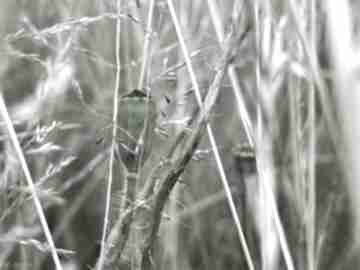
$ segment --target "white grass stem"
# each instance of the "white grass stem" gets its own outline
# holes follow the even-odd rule
[[[343,133],[344,153],[341,160],[351,198],[351,201],[354,213],[354,219],[355,225],[354,232],[360,231],[360,201],[359,197],[360,187],[360,173],[359,160],[360,146],[359,142],[360,134],[360,126],[358,118],[360,114],[360,86],[358,76],[358,65],[359,61],[356,55],[356,46],[353,34],[354,21],[352,17],[354,13],[351,8],[350,1],[338,1],[330,0],[325,3],[327,14],[327,24],[329,31],[329,36],[331,52],[331,60],[334,67],[334,76],[336,101],[338,105],[342,131]],[[358,244],[360,239],[359,235],[355,233],[355,243]]]
[[[55,244],[50,231],[40,200],[36,192],[36,188],[24,155],[19,142],[17,138],[16,132],[13,125],[11,120],[2,94],[0,94],[0,113],[4,120],[11,140],[14,146],[16,153],[17,154],[22,168],[33,199],[38,216],[51,252],[53,260],[57,270],[63,270],[60,261],[59,257],[56,250]]]
[[[286,237],[281,221],[277,208],[276,203],[273,192],[272,192],[271,188],[267,182],[268,181],[262,181],[266,193],[269,199],[269,201],[273,216],[279,239],[280,245],[284,258],[285,263],[288,270],[295,270],[294,264],[287,241]],[[263,178],[265,177],[260,175],[258,176]]]
[[[309,270],[315,270],[317,264],[316,251],[316,240],[315,236],[316,232],[316,113],[315,90],[314,82],[310,82],[309,89],[309,143],[309,153],[308,158],[309,162],[308,171],[308,184],[309,188],[308,201],[308,206],[306,211],[308,212],[307,229],[307,265]],[[310,14],[310,33],[309,37],[310,49],[313,55],[316,55],[316,0],[310,0],[309,6]]]
[[[239,117],[242,121],[248,141],[250,146],[254,146],[254,135],[249,114],[246,108],[244,98],[242,94],[242,90],[239,84],[237,76],[234,65],[230,64],[228,68],[227,73],[231,83],[234,95],[236,100],[237,106],[236,106]],[[214,26],[217,37],[220,44],[224,41],[224,26],[219,14],[217,5],[214,0],[208,0],[207,2],[209,7],[211,20]]]
[[[218,148],[212,130],[211,126],[208,124],[206,128],[217,166],[220,176],[227,198],[232,216],[234,220],[239,236],[242,247],[244,251],[245,257],[250,270],[254,270],[254,266],[245,237],[239,217],[237,213],[236,208],[231,192],[229,185],[222,162],[220,156]],[[189,73],[192,84],[195,90],[196,97],[199,107],[202,107],[202,103],[200,91],[191,60],[189,51],[186,45],[177,16],[175,10],[172,0],[167,0],[168,7],[172,18],[183,55],[185,59],[187,69]]]
[[[152,32],[152,26],[153,16],[154,12],[155,0],[151,0],[148,15],[148,17],[146,29],[145,40],[143,50],[143,59],[141,67],[141,71],[137,89],[143,89],[145,81],[145,75],[147,68],[149,56],[150,48],[150,44]]]
[[[120,57],[120,42],[121,20],[119,16],[116,21],[116,42],[115,46],[116,62],[116,79],[114,88],[113,99],[113,115],[112,122],[113,126],[109,165],[109,170],[107,186],[106,195],[105,210],[102,235],[101,244],[100,256],[97,270],[102,270],[103,268],[107,248],[106,245],[107,229],[109,222],[111,203],[111,199],[113,176],[113,170],[115,157],[115,153],[117,132],[117,124],[119,97],[120,75],[121,68]],[[121,0],[117,0],[117,12],[120,16],[121,12],[121,6],[122,2]]]
[[[261,110],[260,105],[258,105],[257,112],[257,139],[256,144],[257,166],[259,180],[265,192],[272,215],[279,240],[281,251],[282,251],[287,269],[291,270],[295,269],[293,261],[290,252],[277,208],[275,198],[272,187],[265,177],[267,176],[265,171],[267,166],[273,165],[271,149],[266,151],[263,148],[270,144],[270,141],[267,141],[263,131]],[[263,86],[261,76],[262,76],[260,68],[262,64],[261,61],[261,43],[262,37],[261,35],[262,27],[259,16],[260,6],[258,5],[262,2],[255,1],[254,6],[255,26],[256,24],[255,30],[256,48],[257,54],[255,73],[256,71],[256,87],[259,94],[260,94],[267,89],[270,89],[271,85],[267,85]]]
[[[337,151],[337,153],[341,153],[339,146],[341,145],[339,136],[340,134],[334,119],[336,119],[334,110],[331,101],[327,95],[328,91],[327,86],[322,77],[316,55],[314,55],[315,51],[312,51],[308,43],[306,40],[304,32],[301,27],[301,20],[298,15],[296,11],[297,7],[293,0],[288,0],[289,13],[292,19],[299,38],[303,48],[306,59],[308,62],[308,66],[310,70],[310,74],[319,94],[321,106],[324,112],[324,116],[327,124],[330,131],[330,137]]]

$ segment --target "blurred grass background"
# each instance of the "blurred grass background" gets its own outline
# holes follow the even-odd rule
[[[358,4],[354,1],[329,1],[318,2],[313,0],[235,1],[194,0],[173,2],[201,92],[205,96],[214,76],[222,49],[216,26],[224,33],[248,29],[231,64],[239,87],[235,88],[232,80],[225,76],[220,95],[210,121],[249,247],[255,269],[357,269],[359,259],[356,234],[359,216],[357,173],[358,135],[356,110],[359,100],[356,94],[357,76]],[[115,64],[117,1],[84,0],[72,1],[13,1],[7,0],[0,3],[0,87],[32,175],[64,269],[91,269],[98,260],[104,214],[112,111],[116,69]],[[248,269],[241,243],[228,206],[228,198],[223,189],[208,137],[204,135],[198,151],[172,192],[164,212],[158,238],[153,249],[153,269]],[[139,86],[142,62],[148,57],[143,84],[157,102],[159,111],[152,155],[141,173],[146,175],[159,161],[169,147],[172,139],[183,129],[197,107],[194,90],[169,10],[169,1],[156,0],[151,14],[149,1],[121,1],[120,70],[119,95]],[[0,239],[0,269],[55,269],[17,157],[7,134],[6,126],[1,124]],[[244,170],[244,160],[235,149],[255,141],[256,168],[254,159]],[[114,190],[120,187],[123,171],[115,165]],[[151,29],[147,28],[148,16],[152,16]],[[272,208],[271,195],[275,200],[276,209]],[[143,52],[147,37],[150,46]],[[134,237],[127,245],[137,245]],[[240,93],[240,99],[234,97],[234,91]],[[248,124],[252,133],[246,134]]]

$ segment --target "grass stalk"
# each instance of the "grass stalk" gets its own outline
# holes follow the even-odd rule
[[[228,69],[227,73],[232,87],[233,93],[235,97],[237,106],[236,106],[239,117],[242,121],[245,130],[246,136],[250,146],[254,147],[254,134],[253,129],[250,118],[249,113],[246,108],[245,104],[245,100],[242,93],[243,91],[240,86],[237,76],[235,68],[233,64],[231,64]],[[210,13],[211,20],[214,26],[218,41],[221,45],[224,40],[224,25],[219,14],[217,5],[214,0],[207,0],[208,5]],[[238,18],[234,18],[235,22]]]
[[[4,98],[2,94],[0,94],[0,113],[5,122],[10,137],[13,145],[17,154],[22,168],[34,202],[36,211],[37,213],[42,227],[52,255],[53,260],[57,270],[63,270],[62,266],[60,262],[59,256],[56,250],[55,244],[53,239],[45,216],[44,211],[39,198],[37,194],[36,188],[33,180],[23,152],[20,145],[19,141],[17,137],[15,129],[11,121],[10,116],[5,103]]]
[[[119,99],[120,77],[120,71],[121,67],[120,58],[120,40],[121,22],[120,17],[116,19],[116,39],[115,43],[116,65],[116,79],[114,88],[113,93],[113,113],[112,124],[113,124],[111,145],[109,165],[109,171],[107,185],[106,195],[105,210],[101,243],[101,247],[99,261],[97,269],[102,270],[104,263],[106,255],[106,251],[107,247],[105,246],[107,235],[108,226],[110,213],[112,188],[113,176],[113,170],[114,166],[115,154],[117,131],[117,127],[118,109]],[[117,0],[117,11],[118,15],[122,14],[121,13],[122,0]]]
[[[227,198],[232,216],[234,220],[245,256],[248,266],[250,270],[254,270],[254,266],[246,240],[242,227],[240,219],[237,213],[236,208],[231,192],[230,188],[220,156],[216,141],[215,140],[211,126],[207,124],[206,128],[208,136],[215,159],[220,176]],[[192,63],[190,59],[190,54],[185,42],[175,10],[172,0],[167,0],[168,7],[174,24],[177,35],[183,54],[190,77],[193,86],[195,90],[196,99],[199,107],[202,108],[202,101],[199,86],[197,81]]]
[[[308,181],[307,181],[309,193],[308,194],[308,206],[306,210],[308,213],[308,219],[306,223],[307,247],[307,265],[309,270],[316,270],[317,267],[316,247],[316,174],[316,112],[315,87],[313,82],[309,82],[308,106],[309,114],[309,139],[308,146],[309,144],[308,157]],[[310,27],[309,42],[311,45],[312,56],[317,57],[316,50],[317,31],[316,22],[316,0],[310,0],[309,6],[310,22]]]

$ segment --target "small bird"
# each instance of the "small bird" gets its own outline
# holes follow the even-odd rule
[[[233,149],[233,155],[236,161],[237,161],[237,165],[238,169],[243,177],[253,174],[256,174],[256,158],[255,154],[254,149],[253,147],[247,144],[241,144]]]
[[[119,151],[122,160],[130,172],[136,171],[137,168],[142,166],[147,159],[151,151],[152,145],[152,141],[154,134],[154,129],[156,125],[157,115],[157,107],[155,102],[150,95],[150,94],[138,89],[135,89],[121,96],[119,103],[119,108],[117,121],[120,130],[119,133]]]

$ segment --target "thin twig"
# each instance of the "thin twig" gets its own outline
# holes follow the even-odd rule
[[[241,89],[235,68],[233,64],[230,64],[227,73],[231,83],[234,96],[236,100],[237,106],[236,106],[239,117],[242,121],[249,144],[253,147],[254,145],[254,133],[250,118],[249,112],[247,110],[245,104],[245,100],[242,94],[243,89]],[[211,18],[212,22],[214,25],[215,30],[219,43],[222,44],[224,40],[224,34],[223,32],[224,26],[219,14],[219,10],[214,0],[207,0],[208,4]]]
[[[209,90],[204,103],[201,108],[195,125],[190,136],[183,146],[182,149],[177,157],[172,157],[172,166],[164,172],[161,178],[160,186],[152,201],[151,208],[153,212],[151,216],[152,220],[150,224],[150,233],[145,240],[142,250],[142,254],[141,269],[144,270],[149,269],[151,262],[151,249],[156,238],[158,232],[164,206],[169,196],[171,191],[178,180],[180,176],[191,159],[197,147],[204,132],[207,127],[210,113],[218,97],[222,80],[232,56],[234,43],[232,39],[232,35],[230,35],[227,41],[232,41],[227,43],[224,49],[224,54],[220,62],[219,68],[214,80]]]
[[[343,145],[341,138],[341,133],[338,129],[336,123],[336,114],[333,107],[330,99],[327,93],[329,93],[329,90],[323,78],[320,74],[320,69],[317,57],[311,49],[306,41],[305,35],[301,28],[301,20],[298,15],[296,11],[297,8],[293,0],[288,0],[289,5],[289,13],[293,21],[301,43],[303,48],[306,59],[308,62],[308,66],[310,70],[310,74],[316,86],[319,96],[320,105],[324,112],[324,118],[330,131],[329,134],[335,148],[338,154],[342,155],[341,148]],[[342,159],[342,157],[339,158]]]
[[[308,158],[309,162],[308,173],[308,184],[309,188],[308,199],[308,207],[306,211],[308,211],[307,232],[307,264],[309,270],[315,270],[317,265],[316,246],[316,236],[315,238],[316,230],[316,111],[315,86],[313,82],[309,82],[309,129],[309,151]],[[317,30],[316,25],[316,13],[317,13],[315,0],[311,0],[309,5],[310,15],[310,35],[309,41],[312,54],[314,57],[316,54],[316,34]]]
[[[119,258],[118,242],[125,235],[122,235],[123,229],[127,227],[131,222],[134,212],[143,209],[148,212],[151,211],[151,213],[145,213],[148,234],[143,235],[144,244],[141,248],[142,253],[141,260],[141,269],[147,269],[150,262],[150,251],[156,238],[161,220],[163,207],[168,198],[169,194],[190,160],[198,144],[209,119],[210,112],[214,105],[220,89],[220,84],[227,66],[231,57],[229,56],[233,48],[233,43],[230,44],[225,52],[219,68],[201,111],[199,112],[195,126],[190,136],[183,147],[180,155],[176,157],[169,157],[173,160],[170,162],[171,166],[167,166],[160,173],[161,185],[157,192],[147,198],[140,198],[134,206],[126,210],[113,227],[110,233],[106,244],[110,249],[107,265],[111,267]],[[178,139],[173,140],[177,145]],[[141,219],[141,214],[136,215]]]
[[[143,49],[143,57],[140,76],[138,83],[138,89],[143,89],[145,80],[145,73],[147,69],[148,62],[150,50],[150,44],[152,29],[152,24],[153,16],[154,12],[155,0],[151,0],[148,15],[147,27],[145,37],[145,41]]]
[[[111,195],[113,176],[113,170],[115,157],[115,153],[117,132],[118,105],[118,101],[119,97],[118,90],[120,86],[120,71],[121,67],[120,60],[120,39],[121,21],[119,16],[116,22],[116,43],[115,47],[116,59],[116,67],[117,65],[116,74],[116,79],[114,89],[113,112],[113,118],[112,120],[113,124],[112,137],[110,157],[109,164],[109,172],[107,189],[106,194],[106,200],[103,230],[102,236],[101,247],[99,262],[96,269],[100,270],[103,268],[106,252],[107,247],[106,246],[107,228],[109,221],[110,210],[111,204]],[[121,6],[122,2],[121,0],[117,0],[117,13],[120,17],[121,11]]]
[[[271,214],[271,222],[274,222],[274,226],[276,230],[281,250],[282,251],[287,269],[294,270],[294,264],[287,241],[286,237],[280,218],[276,203],[273,187],[274,176],[268,176],[272,178],[265,177],[274,169],[269,170],[270,172],[266,171],[273,166],[273,160],[270,142],[270,138],[268,138],[274,134],[266,134],[263,130],[263,116],[260,105],[258,105],[257,112],[257,129],[256,154],[257,170],[261,190],[263,190],[266,201],[266,206],[269,207]],[[261,24],[259,16],[260,12],[260,1],[255,1],[254,11],[255,23],[255,33],[257,57],[256,62],[256,86],[258,95],[265,92],[266,90],[271,89],[271,81],[261,73],[261,66],[270,65],[265,59],[263,50],[261,50],[261,39],[264,38],[262,34],[263,28],[263,24]],[[271,116],[273,126],[276,124],[273,118]],[[267,252],[267,250],[262,250],[263,254]],[[270,179],[273,183],[268,183]]]
[[[21,166],[24,172],[26,180],[31,192],[34,202],[36,210],[38,215],[47,241],[48,241],[52,256],[57,270],[61,270],[63,269],[61,265],[59,257],[47,222],[41,203],[37,194],[35,185],[33,180],[28,166],[25,157],[23,153],[19,142],[16,135],[16,132],[10,118],[2,93],[0,95],[0,113],[4,120],[6,124],[9,135],[14,146],[17,154],[20,161]]]
[[[207,124],[206,128],[217,166],[223,186],[227,196],[229,205],[239,236],[241,244],[243,248],[245,254],[246,260],[250,269],[253,270],[254,268],[252,260],[245,237],[239,217],[237,213],[236,208],[231,192],[225,172],[220,156],[216,141],[215,140],[211,126]],[[200,91],[194,69],[190,59],[189,49],[187,48],[177,16],[175,10],[172,0],[167,0],[168,7],[174,24],[177,35],[185,60],[186,64],[190,77],[192,83],[194,88],[197,101],[200,108],[202,107],[202,101]]]

